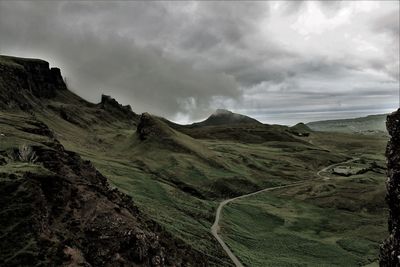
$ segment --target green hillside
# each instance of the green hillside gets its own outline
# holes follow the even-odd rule
[[[4,77],[0,72],[0,90],[11,97],[0,98],[0,175],[0,186],[5,186],[11,176],[19,177],[27,173],[42,173],[48,171],[43,164],[22,164],[8,155],[19,151],[21,145],[51,149],[49,143],[59,143],[68,151],[73,151],[108,180],[112,188],[128,194],[141,214],[156,224],[153,228],[170,236],[169,240],[176,240],[176,247],[185,247],[188,254],[200,259],[196,266],[231,266],[232,262],[210,232],[217,207],[222,200],[270,187],[295,184],[291,187],[267,192],[230,203],[222,212],[220,233],[228,245],[245,266],[344,266],[365,265],[377,261],[380,240],[385,237],[387,212],[384,205],[385,185],[385,160],[384,153],[387,137],[381,134],[335,133],[315,130],[310,124],[300,124],[294,127],[261,124],[253,119],[239,116],[239,120],[228,119],[226,123],[220,118],[212,123],[185,126],[172,123],[162,118],[146,113],[138,115],[128,106],[123,106],[110,97],[104,96],[99,104],[89,103],[65,88],[47,86],[48,91],[41,91],[43,79],[31,79],[29,75],[48,75],[48,67],[34,74],[18,63],[22,58],[15,61],[19,71],[0,64],[11,76]],[[334,174],[332,169],[326,169],[321,175],[320,171],[330,165],[347,161],[352,158],[359,159],[342,167],[368,169],[365,173],[345,177]],[[34,85],[25,88],[18,80],[17,71],[29,72],[27,82]],[[17,229],[7,224],[0,233],[3,237]],[[85,171],[76,170],[71,166],[73,172],[85,177]],[[24,98],[11,98],[12,91]],[[52,190],[50,182],[48,190]],[[5,220],[0,221],[5,226]]]
[[[338,132],[348,133],[377,134],[382,134],[386,133],[386,118],[387,114],[382,114],[378,115],[371,115],[364,117],[349,119],[332,120],[311,122],[306,125],[315,131]]]
[[[192,127],[205,126],[227,125],[240,124],[261,124],[261,122],[257,121],[257,120],[247,116],[240,114],[234,113],[228,110],[222,109],[217,109],[214,113],[209,116],[206,120],[200,122],[194,123],[191,125]]]

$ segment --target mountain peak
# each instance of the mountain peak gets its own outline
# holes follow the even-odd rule
[[[234,113],[228,110],[224,109],[216,109],[212,115],[210,116],[215,115],[225,115],[234,114]]]
[[[212,126],[223,125],[244,124],[260,124],[262,123],[253,118],[249,117],[245,115],[235,113],[225,109],[218,109],[213,113],[205,120],[201,122],[193,124],[199,126]]]

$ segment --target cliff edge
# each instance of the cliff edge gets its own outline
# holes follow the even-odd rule
[[[49,99],[55,97],[59,91],[67,90],[67,87],[61,75],[60,69],[56,68],[50,68],[49,63],[43,60],[21,58],[6,56],[0,56],[0,86],[2,90],[0,97],[0,108],[5,109],[17,109],[28,110],[38,104],[40,98]]]
[[[400,109],[387,116],[387,129],[390,136],[390,139],[388,143],[386,153],[388,170],[387,191],[386,201],[387,201],[389,208],[389,216],[388,225],[389,235],[381,246],[380,261],[380,266],[400,266]]]

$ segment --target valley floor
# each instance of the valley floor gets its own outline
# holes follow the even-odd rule
[[[353,212],[349,210],[339,210],[332,207],[319,207],[316,199],[307,202],[296,200],[295,196],[288,197],[286,194],[289,187],[291,191],[308,190],[316,183],[320,185],[335,188],[335,184],[332,180],[338,177],[330,177],[325,174],[318,180],[303,182],[289,186],[273,187],[256,193],[224,201],[224,205],[229,203],[223,211],[222,230],[223,238],[233,250],[234,254],[228,247],[229,252],[241,259],[246,266],[344,266],[377,265],[377,253],[381,239],[385,234],[386,219],[377,217],[375,213],[369,214],[367,208],[360,212]],[[348,166],[354,161],[360,161],[356,159],[338,165]],[[361,177],[353,177],[355,183],[360,182]],[[325,173],[331,170],[333,166],[323,169]],[[243,266],[240,260],[235,266]],[[220,227],[213,225],[215,230]]]
[[[186,156],[182,157],[179,153],[170,155],[163,160],[157,160],[167,154],[151,155],[157,159],[132,168],[132,163],[88,156],[99,169],[107,175],[115,185],[133,196],[138,205],[169,230],[193,246],[213,257],[218,257],[215,253],[219,245],[209,233],[220,198],[212,196],[214,192],[224,192],[228,195],[240,195],[266,187],[296,183],[301,183],[293,187],[279,189],[235,201],[222,210],[221,229],[222,237],[239,260],[246,266],[361,266],[377,261],[379,246],[387,230],[387,214],[384,201],[385,183],[383,147],[386,140],[372,137],[357,136],[352,139],[347,136],[342,137],[349,143],[344,147],[338,138],[330,139],[330,135],[321,133],[311,137],[309,141],[326,146],[312,149],[302,145],[279,142],[271,142],[260,145],[210,140],[201,140],[210,150],[223,154],[222,158],[227,161],[240,161],[241,165],[231,166],[234,175],[204,165],[196,159]],[[333,175],[331,167],[322,173],[324,180],[316,172],[329,164],[344,161],[352,157],[360,157],[358,161],[345,164],[354,168],[363,168],[373,165],[378,167],[361,174],[348,177]],[[176,181],[170,179],[177,179],[188,187],[198,189],[202,197],[176,187]],[[153,168],[150,180],[148,170],[143,170],[143,165]],[[231,264],[226,258],[223,262],[214,262],[219,266]],[[360,144],[364,141],[372,145],[367,148]]]

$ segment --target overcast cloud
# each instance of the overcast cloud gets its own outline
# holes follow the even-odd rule
[[[111,95],[124,104],[130,104],[137,113],[147,111],[183,123],[202,119],[216,108],[225,108],[252,116],[266,123],[292,124],[301,121],[350,117],[387,112],[398,107],[399,73],[399,1],[341,1],[314,2],[310,1],[226,2],[40,2],[1,1],[0,6],[0,54],[41,58],[62,69],[71,90],[93,102],[98,102],[102,93]]]

